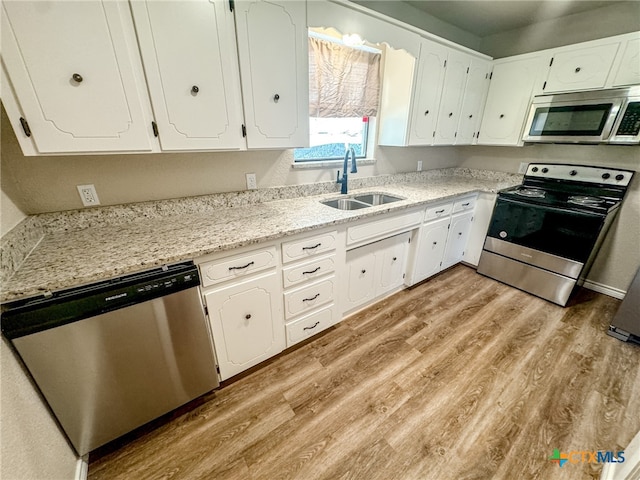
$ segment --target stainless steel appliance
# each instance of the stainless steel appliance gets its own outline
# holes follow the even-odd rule
[[[564,306],[576,286],[582,285],[591,265],[613,219],[617,213],[634,172],[616,169],[571,165],[549,164],[529,164],[522,185],[500,191],[495,204],[477,271],[485,275]]]
[[[640,86],[626,88],[545,95],[534,97],[527,120],[523,139],[526,142],[559,143],[618,144],[636,145],[640,143]]]
[[[24,300],[3,306],[2,331],[15,348],[78,454],[82,455],[187,402],[217,387],[218,383],[212,340],[197,287],[200,283],[197,268],[189,262],[56,293],[51,296]]]
[[[619,308],[614,317],[607,333],[614,337],[624,341],[630,341],[640,344],[640,268],[636,273],[634,278]]]

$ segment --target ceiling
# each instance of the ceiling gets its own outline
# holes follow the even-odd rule
[[[523,27],[547,20],[587,11],[624,2],[611,0],[544,0],[540,1],[520,0],[405,0],[406,3],[430,15],[479,37],[483,37]]]

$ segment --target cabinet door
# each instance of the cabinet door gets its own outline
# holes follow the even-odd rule
[[[544,89],[545,93],[581,90],[582,89],[603,88],[619,46],[619,42],[615,43],[561,52],[554,55],[551,64]]]
[[[2,27],[2,57],[25,118],[29,124],[37,151],[41,153],[116,151],[150,151],[152,147],[149,109],[129,6],[127,2],[89,0],[80,2],[54,1],[25,1],[3,2]]]
[[[133,0],[131,4],[134,17],[155,117],[159,130],[159,138],[163,150],[215,149],[241,149],[245,144],[242,134],[242,105],[236,49],[234,19],[227,2],[220,0],[191,0],[187,2],[172,0]]]
[[[414,102],[412,110],[412,119],[409,140],[409,145],[431,145],[433,141],[444,78],[445,64],[447,57],[448,49],[433,42],[422,40],[414,95]]]
[[[495,193],[487,193],[483,192],[478,195],[475,207],[473,220],[470,234],[464,254],[464,261],[474,266],[478,265],[479,260],[483,247],[493,210],[494,205],[497,197]]]
[[[344,301],[343,310],[347,311],[359,306],[375,298],[375,273],[376,259],[375,250],[369,246],[365,246],[347,252],[346,265],[347,265],[346,286],[343,290],[347,292]]]
[[[522,131],[534,87],[539,75],[541,57],[527,57],[495,64],[492,74],[478,140],[478,144],[493,145],[517,145],[521,143]]]
[[[490,62],[479,58],[473,58],[469,67],[460,116],[455,143],[457,145],[468,145],[474,143],[479,127],[482,113],[489,85]]]
[[[408,245],[410,234],[406,233],[380,242],[381,248],[377,253],[378,256],[379,272],[376,283],[376,296],[382,295],[402,285],[404,282]]]
[[[420,232],[420,238],[418,243],[411,283],[417,283],[439,272],[441,268],[448,233],[448,229],[450,218],[448,217],[437,221],[423,225]]]
[[[459,122],[461,108],[470,60],[469,56],[454,51],[450,51],[447,58],[446,68],[443,88],[433,145],[451,145],[455,144],[457,127]]]
[[[222,381],[282,351],[285,347],[285,333],[281,305],[281,296],[277,274],[273,273],[207,292],[205,299],[212,328],[213,335]]]
[[[452,216],[448,234],[446,247],[443,261],[442,268],[446,268],[459,262],[463,259],[464,254],[470,234],[473,217],[473,211],[461,214]]]
[[[640,38],[628,40],[623,46],[624,50],[623,50],[621,63],[617,69],[613,82],[613,86],[616,87],[630,85],[640,84]]]
[[[306,23],[306,7],[304,1],[286,1],[249,0],[235,2],[235,15],[248,148],[287,148],[308,146],[309,141],[308,70],[308,35]]]

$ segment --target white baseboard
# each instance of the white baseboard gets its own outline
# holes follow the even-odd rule
[[[593,291],[607,295],[621,300],[626,296],[626,291],[588,280],[585,280],[583,286],[584,287]]]
[[[75,475],[74,480],[87,480],[88,476],[88,455],[86,455],[77,459],[76,471]]]

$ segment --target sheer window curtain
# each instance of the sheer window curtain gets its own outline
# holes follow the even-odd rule
[[[380,84],[380,54],[346,46],[316,38],[309,37],[309,70],[310,74],[309,91],[310,117],[337,118],[368,116],[376,116],[379,102]]]

